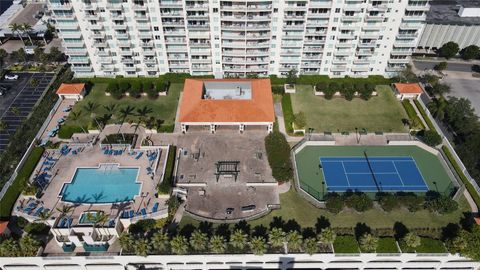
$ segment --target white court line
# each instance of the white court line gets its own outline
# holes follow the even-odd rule
[[[396,168],[395,162],[392,162],[399,178],[402,183],[403,186],[405,186],[405,185],[401,176],[398,171],[397,166]]]
[[[345,176],[349,185],[350,187],[351,185],[349,181],[349,179],[344,166],[343,161],[341,161],[342,167],[344,171]]]

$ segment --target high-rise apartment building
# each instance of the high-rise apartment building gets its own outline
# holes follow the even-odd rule
[[[320,74],[335,77],[350,76],[361,77],[369,75],[391,75],[400,70],[406,65],[421,33],[429,6],[428,0],[48,0],[50,9],[70,62],[77,76],[153,76],[169,72],[189,73],[193,75],[213,75],[220,77],[256,75],[263,76],[271,74],[282,75],[292,69],[298,70],[300,74]]]

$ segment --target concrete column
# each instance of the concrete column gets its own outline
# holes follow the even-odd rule
[[[268,126],[268,133],[272,133],[273,131],[273,123],[269,123]]]
[[[244,124],[240,124],[239,127],[240,134],[241,133],[243,133],[245,128],[245,125]]]
[[[181,124],[181,129],[182,133],[186,133],[186,125],[185,124]]]
[[[210,124],[210,131],[213,135],[215,132],[215,125],[214,124]]]

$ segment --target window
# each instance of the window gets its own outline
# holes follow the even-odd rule
[[[275,13],[277,13],[278,12],[278,8],[274,8],[273,11]]]
[[[155,26],[154,29],[154,31],[159,31],[159,27],[157,26]]]
[[[213,8],[213,12],[216,13],[218,13],[218,8]]]
[[[336,8],[335,11],[335,13],[340,13],[340,8]]]

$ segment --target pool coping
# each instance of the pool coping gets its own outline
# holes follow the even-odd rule
[[[98,163],[98,167],[90,166],[76,166],[75,171],[71,177],[69,182],[65,182],[63,183],[59,193],[57,196],[60,200],[62,203],[71,204],[75,205],[80,203],[76,202],[66,201],[62,199],[64,190],[67,184],[72,184],[75,176],[77,173],[79,168],[80,169],[99,169],[103,165],[118,165],[116,166],[120,169],[137,168],[137,174],[135,179],[135,183],[140,185],[139,191],[137,195],[134,195],[132,199],[130,200],[113,202],[103,203],[85,203],[85,202],[79,204],[85,205],[91,204],[96,205],[111,205],[116,203],[120,203],[130,201],[134,201],[139,197],[141,196],[141,193],[143,189],[143,182],[139,182],[139,178],[141,167],[142,166],[121,166],[120,163]]]

